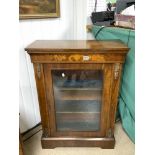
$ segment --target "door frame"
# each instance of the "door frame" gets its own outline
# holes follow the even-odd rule
[[[49,63],[51,64],[43,64],[44,74],[46,94],[47,105],[49,121],[48,123],[50,128],[48,135],[51,137],[59,137],[63,136],[68,137],[102,137],[100,136],[105,137],[107,134],[107,128],[110,121],[109,119],[110,107],[111,100],[112,78],[112,71],[113,65],[111,64],[92,64],[94,63],[86,64],[77,64],[79,63],[71,64],[67,63],[63,64],[59,64],[53,63],[55,64]],[[54,96],[54,92],[52,88],[53,87],[53,83],[52,74],[51,70],[63,70],[61,69],[72,70],[97,70],[103,70],[103,72],[102,97],[101,111],[100,120],[100,130],[98,131],[56,131],[56,124],[55,109]]]

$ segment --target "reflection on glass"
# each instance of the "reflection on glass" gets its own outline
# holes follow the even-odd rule
[[[103,81],[102,71],[91,70],[89,71],[79,70],[73,71],[75,70],[55,70],[57,71],[52,71],[53,81],[54,93],[55,103],[56,115],[56,119],[57,131],[96,131],[100,129],[99,123],[100,119],[101,100],[102,92],[102,79]]]

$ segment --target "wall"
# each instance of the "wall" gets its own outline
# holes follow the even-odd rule
[[[59,40],[86,39],[87,35],[86,34],[86,9],[87,1],[81,0],[60,0],[61,16],[60,18],[43,19],[31,20],[21,20],[19,24],[20,36],[20,47],[19,51],[20,67],[19,69],[20,77],[19,85],[20,89],[19,96],[20,96],[19,100],[20,106],[19,105],[20,117],[20,126],[21,132],[23,132],[29,129],[34,126],[38,123],[40,122],[40,116],[39,111],[37,94],[34,76],[33,67],[28,54],[24,51],[24,47],[25,47],[29,44],[35,40],[43,39],[50,40]]]

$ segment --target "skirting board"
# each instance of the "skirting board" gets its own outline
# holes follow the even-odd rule
[[[114,149],[115,142],[115,138],[114,137],[110,138],[70,138],[66,137],[66,138],[57,137],[45,138],[43,136],[41,140],[42,146],[43,149],[47,149],[59,147],[100,147],[104,149]]]

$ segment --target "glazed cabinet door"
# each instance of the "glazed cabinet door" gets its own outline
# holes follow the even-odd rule
[[[112,64],[52,64],[44,64],[43,66],[44,72],[46,95],[49,125],[50,131],[49,136],[74,136],[79,137],[77,136],[95,137],[106,136],[107,129],[109,121],[110,99],[111,95],[110,93],[112,78]]]

